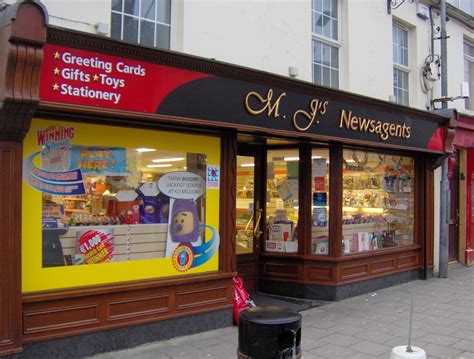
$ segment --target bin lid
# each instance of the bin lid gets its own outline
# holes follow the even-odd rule
[[[270,325],[275,325],[291,323],[296,322],[301,320],[301,315],[294,311],[287,308],[275,306],[270,306],[268,307],[253,307],[249,309],[239,312],[239,317],[240,321],[253,322],[251,323]]]

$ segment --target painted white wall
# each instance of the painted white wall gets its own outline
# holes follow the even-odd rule
[[[286,1],[263,0],[184,0],[182,52],[262,70],[282,75],[288,76],[288,68],[292,66],[298,68],[298,79],[311,81],[311,1],[298,0]]]
[[[46,6],[49,16],[49,24],[52,25],[95,34],[96,32],[95,24],[100,23],[107,24],[110,32],[111,4],[111,0],[73,0],[69,1],[59,0],[42,0],[42,3]]]
[[[378,1],[368,0],[370,1],[350,1],[344,2],[344,17],[342,25],[348,29],[343,32],[344,36],[342,46],[343,50],[344,64],[347,68],[344,74],[344,80],[341,87],[346,90],[387,101],[392,93],[392,64],[392,30],[391,17],[386,14],[386,3]]]

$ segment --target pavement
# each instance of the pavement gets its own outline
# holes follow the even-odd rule
[[[474,359],[474,267],[464,267],[460,265],[451,265],[449,269],[449,278],[434,278],[425,281],[419,280],[362,295],[301,312],[302,316],[302,355],[304,359],[371,358],[389,358],[393,347],[407,344],[411,297],[415,293],[413,320],[412,345],[422,348],[430,358],[443,358]],[[126,350],[95,355],[96,359],[126,358],[149,359],[201,358],[216,359],[235,359],[238,342],[238,327],[226,328],[149,344]]]

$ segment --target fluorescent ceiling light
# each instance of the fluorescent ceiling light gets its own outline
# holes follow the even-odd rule
[[[146,148],[137,148],[136,151],[140,153],[147,152],[151,152],[156,151],[156,149]]]
[[[298,161],[301,159],[298,157],[284,157],[284,159],[282,160],[290,162],[291,161]],[[320,159],[323,157],[321,156],[313,156],[310,158],[315,159]]]
[[[346,160],[347,163],[355,163],[355,160],[351,159]]]
[[[244,167],[253,167],[256,165],[253,163],[243,163],[239,166]]]
[[[162,168],[171,167],[174,165],[170,164],[153,164],[151,165],[147,165],[148,168]]]
[[[156,159],[152,159],[153,164],[154,163],[171,162],[178,162],[184,160],[184,158],[182,157],[178,157],[176,158],[170,158]]]

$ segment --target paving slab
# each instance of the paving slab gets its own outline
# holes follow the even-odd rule
[[[430,359],[474,359],[474,267],[455,266],[449,266],[449,278],[434,278],[424,281],[418,280],[351,298],[301,312],[302,316],[302,337],[301,344],[303,359],[326,359],[349,358],[358,359],[389,358],[392,347],[407,344],[411,297],[414,287],[415,299],[412,344],[424,349]],[[149,344],[126,350],[95,355],[99,359],[122,359],[126,358],[149,359],[175,359],[180,358],[235,359],[238,342],[238,329],[236,326]]]

